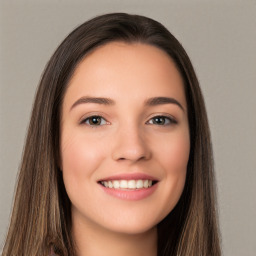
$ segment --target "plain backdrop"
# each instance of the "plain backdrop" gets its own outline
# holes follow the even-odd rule
[[[222,238],[223,256],[252,256],[256,254],[256,98],[256,0],[200,0],[168,0],[132,0],[128,1],[108,0],[101,0],[95,1],[83,0],[0,0],[0,146],[0,248],[2,247],[9,220],[18,168],[20,161],[34,95],[42,72],[46,63],[57,46],[71,30],[88,19],[100,14],[111,12],[124,12],[145,15],[157,20],[164,24],[181,42],[191,58],[199,79],[206,103],[212,135],[216,170],[220,220]]]

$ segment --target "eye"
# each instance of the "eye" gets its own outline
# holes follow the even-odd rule
[[[99,116],[95,116],[97,115],[88,117],[81,122],[83,124],[85,124],[91,126],[99,126],[107,124],[107,122],[103,117]]]
[[[165,116],[156,116],[152,118],[146,123],[151,124],[153,124],[161,126],[173,124],[177,124],[177,121],[173,118]]]

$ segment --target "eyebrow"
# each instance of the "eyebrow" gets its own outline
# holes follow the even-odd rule
[[[146,99],[145,105],[148,106],[153,106],[167,104],[174,104],[181,108],[184,112],[184,109],[181,103],[175,99],[174,98],[166,97],[155,97],[151,98],[147,100]]]
[[[88,103],[92,103],[104,105],[113,105],[115,104],[114,100],[108,98],[96,97],[90,97],[86,96],[88,97],[82,97],[79,99],[72,105],[70,110],[71,110],[78,105]]]
[[[108,106],[115,105],[115,101],[111,99],[102,97],[92,97],[87,96],[79,98],[71,107],[70,110],[71,110],[78,105],[83,104],[89,103],[93,103],[97,104],[104,105]],[[184,111],[184,109],[182,105],[176,99],[168,97],[154,97],[146,100],[145,103],[146,106],[154,106],[166,104],[174,104],[176,105]]]

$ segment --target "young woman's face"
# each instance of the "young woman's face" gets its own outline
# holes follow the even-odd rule
[[[79,64],[70,83],[64,98],[62,113],[61,134],[61,166],[65,187],[72,204],[72,216],[74,224],[83,227],[99,228],[116,232],[133,234],[147,231],[156,226],[174,208],[180,197],[184,187],[190,148],[189,128],[187,114],[187,108],[182,79],[173,62],[166,53],[155,47],[143,44],[129,44],[118,42],[113,42],[99,48],[90,54]]]

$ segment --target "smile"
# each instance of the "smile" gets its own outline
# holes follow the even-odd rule
[[[136,173],[134,174],[123,174],[117,175],[99,180],[98,183],[102,189],[104,193],[113,197],[123,200],[128,200],[135,201],[144,199],[148,197],[156,191],[158,186],[158,180],[155,178],[145,174]]]
[[[114,180],[104,181],[100,181],[100,184],[107,188],[120,189],[129,189],[134,190],[139,189],[148,188],[152,186],[156,183],[152,180],[147,179],[145,180],[140,179],[138,180]]]

